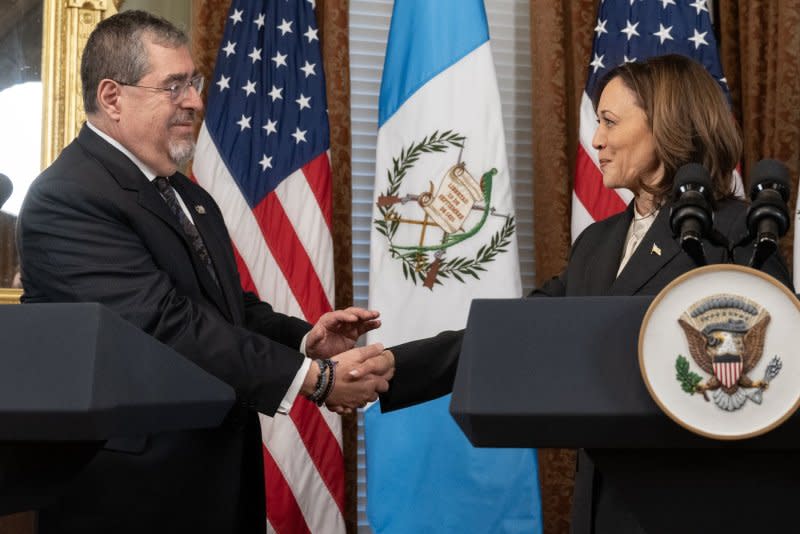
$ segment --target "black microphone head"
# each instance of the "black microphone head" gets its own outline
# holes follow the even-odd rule
[[[0,174],[0,209],[11,195],[13,191],[13,185],[10,179],[4,174]]]
[[[682,245],[686,242],[687,237],[690,233],[693,239],[701,239],[708,236],[713,226],[713,198],[710,173],[701,165],[696,163],[689,163],[680,167],[675,174],[672,195],[672,204],[669,218],[670,226],[675,237],[680,237]]]
[[[701,164],[695,163],[687,163],[679,168],[675,175],[673,185],[673,201],[677,200],[686,190],[694,190],[700,192],[706,199],[710,200],[713,198],[712,191],[712,181],[709,173]]]
[[[755,201],[758,194],[765,189],[772,189],[778,192],[781,196],[783,202],[788,202],[790,196],[791,184],[788,168],[782,162],[772,159],[764,159],[755,164],[751,172],[752,179],[751,180],[752,185],[750,194],[751,200]]]

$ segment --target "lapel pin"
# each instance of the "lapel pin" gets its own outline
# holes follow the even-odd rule
[[[661,256],[662,251],[661,250],[661,249],[657,244],[653,243],[650,253],[659,256]]]
[[[203,215],[206,213],[204,206],[200,205],[195,205],[195,210],[198,214]]]

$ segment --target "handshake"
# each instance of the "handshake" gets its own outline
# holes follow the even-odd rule
[[[308,333],[306,339],[306,355],[313,359],[299,393],[319,404],[324,403],[330,410],[341,414],[350,413],[355,409],[377,400],[378,394],[389,390],[388,382],[394,374],[394,355],[379,343],[356,348],[355,343],[361,335],[380,326],[379,312],[353,307],[324,314]]]

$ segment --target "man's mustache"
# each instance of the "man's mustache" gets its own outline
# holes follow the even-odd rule
[[[194,123],[196,117],[196,113],[192,110],[187,110],[175,116],[171,119],[169,124],[170,126],[189,123]]]

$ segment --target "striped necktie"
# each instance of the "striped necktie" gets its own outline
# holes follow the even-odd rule
[[[210,256],[203,240],[197,229],[181,207],[176,194],[169,182],[168,178],[162,177],[156,177],[155,182],[156,187],[179,222],[184,232],[189,239],[195,252],[206,267],[215,283],[219,286],[219,283]]]

